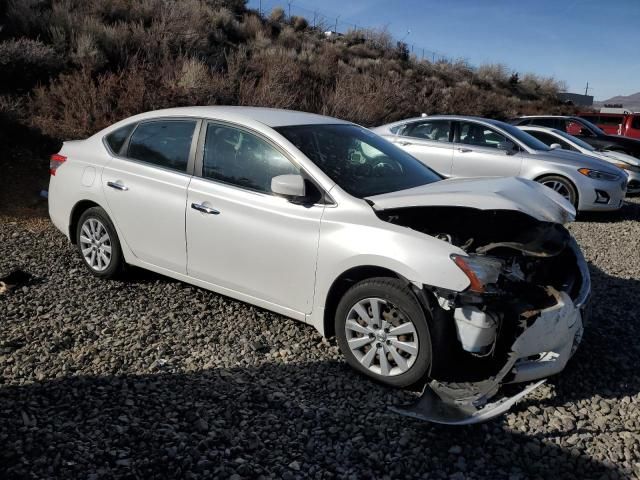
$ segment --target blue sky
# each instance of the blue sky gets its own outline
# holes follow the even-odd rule
[[[590,82],[590,93],[598,100],[640,92],[640,0],[412,0],[326,0],[315,2],[311,0],[292,0],[291,5],[292,14],[306,14],[311,17],[314,10],[329,17],[339,16],[340,30],[348,28],[348,23],[371,27],[386,27],[396,37],[420,47],[442,53],[454,58],[463,58],[475,65],[486,63],[501,63],[518,72],[531,72],[564,80],[571,92],[584,93],[586,82]],[[262,0],[263,9],[269,11],[273,6],[280,5],[287,10],[287,0]],[[260,0],[249,0],[249,7],[257,8]]]

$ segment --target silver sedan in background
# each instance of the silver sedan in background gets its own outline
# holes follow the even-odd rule
[[[573,136],[566,132],[552,128],[526,125],[517,127],[536,138],[552,148],[559,148],[570,151],[577,152],[600,159],[612,164],[625,171],[628,176],[627,193],[632,194],[640,193],[640,159],[619,151],[605,150],[598,149],[579,138]]]
[[[551,148],[518,128],[503,122],[475,117],[455,116],[421,116],[377,127],[373,131],[391,141],[445,177],[506,177],[515,176],[534,180],[554,190],[573,204],[578,211],[594,211],[617,210],[622,206],[627,186],[627,175],[620,169],[604,161],[578,153]]]

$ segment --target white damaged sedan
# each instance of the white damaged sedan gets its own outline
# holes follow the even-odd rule
[[[454,424],[478,422],[499,415],[540,382],[530,384],[515,396],[501,397],[498,393],[504,383],[537,381],[562,370],[579,343],[590,290],[590,278],[584,257],[565,226],[575,215],[574,207],[558,194],[533,181],[516,178],[446,180],[407,153],[368,130],[348,122],[307,113],[248,107],[189,107],[150,112],[128,118],[84,140],[67,142],[51,160],[49,210],[52,221],[76,246],[90,273],[106,279],[122,274],[128,264],[144,268],[274,311],[309,324],[325,335],[335,335],[347,362],[356,370],[387,385],[402,387],[423,383],[426,389],[418,403],[399,412],[427,420]]]

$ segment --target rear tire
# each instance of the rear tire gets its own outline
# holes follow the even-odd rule
[[[425,378],[430,368],[432,351],[430,335],[425,311],[416,297],[407,285],[398,279],[379,277],[364,280],[356,284],[347,291],[338,304],[335,320],[335,329],[339,347],[349,365],[356,370],[381,383],[394,387],[408,387]]]
[[[577,209],[578,205],[578,194],[576,189],[572,182],[566,178],[558,175],[548,175],[535,180],[538,182],[557,192],[565,198]]]
[[[115,278],[124,272],[125,263],[118,237],[114,226],[107,214],[101,207],[92,207],[83,212],[78,221],[76,232],[76,243],[83,262],[90,272],[97,277],[107,279]]]

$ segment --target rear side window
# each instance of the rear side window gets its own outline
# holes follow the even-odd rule
[[[128,146],[127,157],[162,167],[182,172],[186,172],[191,144],[195,128],[196,121],[190,120],[160,120],[141,123],[134,131]]]
[[[633,116],[632,119],[631,128],[636,129],[640,129],[640,116]]]
[[[271,179],[277,176],[288,174],[298,174],[299,170],[281,153],[267,142],[256,136],[240,129],[210,123],[207,127],[206,137],[204,147],[203,170],[203,177],[219,181],[240,187],[271,194]]]
[[[618,125],[623,123],[624,117],[620,115],[621,116],[617,116],[613,115],[614,116],[601,115],[599,118],[599,122],[595,122],[592,120],[590,120],[593,123],[606,126],[618,126]],[[588,118],[586,119],[589,120]]]
[[[435,120],[429,120],[427,121],[415,122],[407,125],[406,129],[402,133],[402,135],[410,137],[441,142],[449,142],[451,127],[451,121]]]
[[[111,133],[106,137],[106,141],[109,147],[114,154],[119,154],[126,140],[134,128],[136,124],[131,124],[120,128]]]

